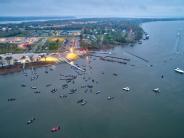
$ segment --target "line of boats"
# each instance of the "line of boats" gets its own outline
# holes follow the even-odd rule
[[[152,90],[156,93],[160,93],[160,89],[158,88],[156,88]],[[130,91],[130,88],[129,87],[125,87],[121,90],[128,91]]]

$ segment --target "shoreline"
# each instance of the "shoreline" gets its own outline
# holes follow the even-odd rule
[[[0,75],[5,75],[13,73],[20,72],[23,70],[23,64],[14,64],[16,65],[12,65],[1,67],[0,68]],[[131,44],[133,44],[133,45],[137,43],[137,42],[133,43],[127,43],[116,45],[111,45],[107,47],[105,46],[101,48],[89,48],[88,54],[86,55],[82,55],[81,58],[85,57],[83,56],[87,56],[89,55],[90,57],[90,53],[96,52],[105,51],[112,49],[116,48],[114,47],[119,47],[123,46],[121,47],[127,46]],[[39,62],[34,62],[26,63],[25,65],[25,69],[31,69],[32,67],[36,68],[45,67],[51,65],[55,65],[59,63],[54,62],[50,61],[52,62],[48,62],[38,61]]]
[[[23,64],[15,64],[17,65],[12,65],[4,67],[0,67],[0,75],[5,75],[13,73],[20,72],[23,70]],[[47,67],[47,66],[56,64],[58,63],[52,62],[33,62],[31,63],[26,63],[25,65],[25,69],[31,69],[32,67],[37,68],[43,67]]]

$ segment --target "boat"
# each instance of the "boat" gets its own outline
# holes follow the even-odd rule
[[[82,106],[88,103],[86,102],[88,101],[83,100],[83,102],[81,104]]]
[[[173,70],[177,72],[177,73],[184,74],[184,71],[179,68],[177,68]]]
[[[49,69],[52,71],[55,70],[56,66],[55,65],[51,65]]]
[[[35,77],[31,77],[31,81],[35,80],[36,78]]]
[[[132,43],[129,45],[132,47],[135,45]]]
[[[24,73],[24,76],[28,76],[28,74],[26,73]]]
[[[31,124],[37,119],[33,117],[33,118],[27,121],[27,125]]]
[[[124,91],[130,91],[130,88],[128,87],[123,88]]]
[[[63,98],[67,98],[67,95],[61,95],[58,97]]]
[[[156,88],[152,90],[155,92],[158,93],[160,92],[160,89],[158,88]]]
[[[51,132],[56,132],[60,130],[60,126],[56,126],[58,127],[53,127],[51,130]]]
[[[138,41],[138,44],[142,44],[142,41]]]
[[[40,91],[36,91],[33,93],[38,94],[40,93]]]
[[[75,93],[77,90],[78,89],[71,89],[70,92]]]
[[[73,91],[71,91],[67,94],[74,94],[76,92]]]
[[[68,88],[68,84],[63,84],[62,87],[63,89]]]
[[[114,73],[113,74],[114,76],[118,76],[118,74]]]
[[[46,87],[49,87],[53,84],[47,84]]]
[[[77,103],[81,103],[85,100],[83,99],[81,99],[77,101]]]
[[[21,84],[21,87],[26,87],[26,85],[25,84]]]
[[[146,34],[145,38],[147,41],[150,37],[148,34]]]
[[[32,122],[33,121],[29,120],[27,121],[27,125],[32,124]]]
[[[45,71],[46,74],[48,74],[48,71]]]
[[[101,92],[101,91],[97,91],[96,94],[102,93]]]
[[[109,96],[108,95],[107,100],[111,100],[115,98],[110,96]]]
[[[11,102],[12,101],[16,101],[16,99],[14,98],[10,98],[7,100]]]
[[[57,89],[55,88],[54,87],[51,91],[51,93],[53,93],[57,92]]]
[[[32,85],[31,89],[37,89],[37,87],[33,86]]]
[[[93,88],[93,85],[87,85],[88,88]]]

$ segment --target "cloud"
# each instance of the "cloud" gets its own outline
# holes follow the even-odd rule
[[[184,16],[184,4],[184,0],[172,0],[174,1],[166,0],[30,0],[0,0],[0,16],[4,15],[5,17],[6,15],[13,16],[44,16],[48,15],[53,16],[51,15],[64,16],[68,15],[81,16],[117,16],[115,17],[124,16],[135,16],[133,17],[142,16]]]

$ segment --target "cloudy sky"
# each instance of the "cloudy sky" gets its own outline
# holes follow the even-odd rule
[[[84,17],[90,16],[107,17],[105,16],[118,17],[165,17],[184,16],[184,0],[0,0],[0,16],[86,16]]]

